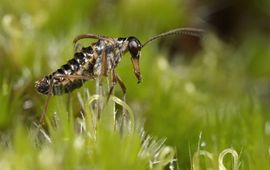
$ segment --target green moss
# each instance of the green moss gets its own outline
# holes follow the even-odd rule
[[[172,165],[175,169],[220,168],[219,156],[228,151],[238,154],[239,169],[269,169],[269,146],[270,142],[269,115],[269,40],[264,34],[256,30],[243,33],[241,43],[224,43],[210,32],[206,34],[202,42],[203,50],[195,55],[190,62],[170,63],[166,51],[159,50],[158,42],[150,44],[142,50],[141,67],[143,81],[139,86],[133,73],[129,55],[124,56],[116,70],[127,86],[127,104],[135,117],[133,123],[134,131],[115,129],[116,125],[113,118],[114,108],[112,101],[102,113],[101,121],[96,121],[94,111],[88,108],[89,97],[87,91],[93,96],[95,92],[95,81],[89,81],[81,88],[68,95],[51,97],[48,107],[46,126],[40,129],[37,123],[46,102],[46,97],[39,94],[34,90],[34,82],[43,76],[57,69],[73,56],[72,38],[79,34],[88,32],[116,37],[134,35],[143,42],[153,35],[189,23],[194,23],[190,11],[185,2],[172,0],[166,2],[161,0],[147,2],[130,0],[114,1],[64,1],[60,0],[38,1],[18,1],[2,0],[0,8],[0,130],[0,170],[17,169],[21,170],[42,169],[137,169],[167,169]],[[225,156],[223,162],[227,168],[235,167],[230,156]],[[260,2],[262,13],[269,13],[266,9],[268,1]],[[122,98],[121,89],[116,85],[115,96]],[[89,41],[83,41],[83,45],[89,45]],[[144,130],[151,135],[143,135]],[[179,59],[184,56],[178,54]],[[120,113],[121,107],[117,108]]]

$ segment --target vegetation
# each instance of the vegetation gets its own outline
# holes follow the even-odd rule
[[[89,81],[80,89],[68,95],[51,97],[46,116],[46,124],[42,128],[38,123],[39,117],[43,112],[47,97],[37,93],[34,89],[34,82],[57,68],[73,57],[73,46],[72,41],[75,36],[82,33],[95,33],[115,37],[136,36],[143,42],[153,35],[191,23],[192,17],[188,17],[189,13],[186,2],[173,0],[168,1],[156,0],[145,1],[141,0],[99,1],[70,0],[26,1],[20,0],[15,3],[8,0],[2,0],[0,8],[0,103],[0,170],[19,169],[28,169],[141,169],[206,169],[270,169],[270,118],[269,114],[270,89],[270,55],[268,34],[252,25],[250,30],[244,28],[236,40],[224,41],[208,29],[202,39],[202,50],[195,54],[191,60],[186,61],[181,54],[176,54],[177,62],[171,63],[166,48],[159,48],[163,43],[153,43],[142,50],[141,69],[144,81],[137,85],[129,56],[125,55],[117,68],[118,73],[127,86],[127,104],[120,100],[122,96],[120,88],[116,87],[114,95],[101,114],[101,120],[96,119],[96,110],[90,107],[96,100],[100,100],[104,97],[95,94],[95,81]],[[114,114],[116,109],[118,114],[117,121],[121,120],[122,107],[127,109],[129,114],[127,124],[115,125]],[[260,8],[255,2],[254,9],[260,9],[265,15],[270,16],[269,12],[265,8],[270,3],[262,0]],[[87,40],[82,42],[86,46],[91,43]]]

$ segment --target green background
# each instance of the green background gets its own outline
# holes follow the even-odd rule
[[[68,0],[35,0],[19,1],[1,0],[0,13],[0,107],[0,141],[1,145],[0,154],[0,164],[8,170],[9,164],[12,169],[45,169],[54,167],[56,169],[85,169],[79,166],[85,163],[89,169],[126,169],[127,167],[137,169],[146,169],[144,160],[137,160],[136,156],[140,143],[138,137],[131,137],[123,140],[117,136],[111,135],[111,131],[102,131],[100,143],[93,145],[100,150],[100,154],[93,154],[91,158],[85,158],[86,153],[75,154],[62,144],[65,130],[59,132],[54,144],[36,147],[31,136],[31,129],[33,122],[37,121],[44,107],[47,98],[37,93],[34,88],[34,82],[49,73],[57,69],[73,56],[73,46],[72,41],[75,36],[82,33],[91,33],[104,35],[112,37],[122,37],[135,36],[144,42],[153,35],[180,27],[199,27],[205,29],[205,33],[201,42],[202,50],[195,54],[191,60],[185,61],[185,55],[180,53],[175,55],[176,60],[170,63],[168,49],[159,42],[154,42],[142,49],[141,60],[141,69],[143,80],[142,84],[137,84],[133,72],[129,54],[125,55],[117,68],[118,73],[127,86],[127,103],[134,112],[138,128],[145,126],[145,131],[156,138],[166,138],[165,144],[175,149],[177,161],[176,169],[218,168],[218,156],[225,148],[233,148],[239,155],[240,169],[270,169],[270,118],[269,113],[270,91],[270,55],[269,28],[270,14],[268,1],[244,2],[238,1],[234,3],[229,1],[215,6],[213,2],[209,1],[148,0],[110,0],[90,1],[80,0],[76,1]],[[80,108],[76,93],[81,93],[88,88],[91,94],[95,93],[95,81],[89,81],[81,89],[74,91],[71,95],[71,109],[74,117],[78,116]],[[235,6],[228,21],[223,18],[217,19],[222,26],[216,28],[213,22],[207,20],[215,11],[222,10],[230,5]],[[52,118],[54,111],[63,112],[61,107],[66,108],[67,95],[52,97],[49,106],[48,116]],[[199,163],[194,160],[194,155],[198,150],[207,151],[212,155],[212,159],[202,156]],[[231,156],[226,156],[225,163],[226,167],[232,167]],[[120,98],[122,94],[118,85],[114,94]],[[43,160],[43,156],[50,160],[42,164],[35,160]],[[59,109],[56,103],[60,101],[64,101]],[[86,47],[90,42],[86,40],[82,42]],[[86,146],[85,150],[91,150],[91,144]],[[63,124],[63,129],[70,127]],[[107,165],[106,161],[112,162]],[[126,153],[125,149],[131,152]]]

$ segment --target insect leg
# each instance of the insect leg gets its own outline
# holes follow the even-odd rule
[[[82,48],[82,45],[80,43],[76,43],[75,45],[74,43],[74,53],[79,52],[81,52]]]
[[[49,96],[47,97],[45,105],[44,110],[41,114],[41,116],[39,120],[39,122],[42,126],[44,123],[44,119],[47,112],[49,100],[50,100],[51,95],[47,95]]]
[[[46,100],[44,111],[45,112],[42,112],[39,122],[42,126],[44,123],[44,119],[48,109],[48,106],[51,95],[52,97],[53,89],[53,82],[52,84],[53,80],[52,82],[53,78],[53,75],[52,77],[49,82],[50,82],[49,90],[47,99]]]
[[[122,113],[121,126],[121,130],[122,132],[125,128],[126,126],[127,128],[128,119],[127,115],[127,111],[123,106],[122,108]],[[116,76],[117,82],[119,85],[123,93],[123,100],[126,104],[126,87],[124,83],[117,74]]]
[[[112,69],[112,73],[110,74],[112,74],[110,87],[108,96],[107,97],[106,103],[107,101],[107,104],[109,100],[111,95],[112,95],[114,88],[117,82],[117,76],[115,70],[116,69]],[[114,130],[116,130],[118,125],[116,110],[115,105],[117,104],[114,104]]]
[[[72,81],[72,79],[88,80],[93,78],[91,76],[75,75],[70,75],[60,74],[56,74],[58,75],[54,75],[50,76],[49,84],[48,95],[47,99],[46,100],[44,111],[41,115],[39,122],[40,124],[44,124],[44,119],[47,112],[48,108],[49,101],[51,96],[54,95],[54,90],[53,92],[54,88],[53,90],[54,86],[54,82],[53,84],[55,78],[60,78],[69,79],[67,80]]]
[[[108,102],[110,97],[112,94],[114,88],[117,82],[117,76],[115,72],[115,69],[112,69],[112,78],[111,87],[110,85],[109,93],[107,97],[107,102]]]
[[[56,75],[55,78],[58,77],[62,77],[70,80],[71,82],[71,79],[78,79],[85,80],[89,80],[93,77],[89,76],[79,75],[67,75],[63,74],[61,75]]]
[[[107,99],[107,101],[108,101],[111,95],[116,84],[117,83],[118,83],[123,93],[123,101],[126,102],[126,87],[125,85],[118,75],[116,74],[114,68],[112,71],[112,82],[109,92]]]
[[[105,37],[101,35],[91,34],[79,34],[81,35],[76,36],[73,41],[74,44],[78,41],[82,39],[90,38],[89,39],[91,38],[94,39],[107,39]]]
[[[116,78],[119,85],[123,93],[123,100],[126,104],[126,86],[125,85],[118,75],[116,75]]]
[[[101,71],[101,75],[107,76],[108,65],[107,60],[107,56],[105,51],[103,51],[102,54],[102,60]]]

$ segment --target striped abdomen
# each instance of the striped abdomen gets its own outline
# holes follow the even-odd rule
[[[67,64],[63,65],[62,67],[51,74],[46,76],[42,79],[36,82],[35,87],[37,90],[39,92],[46,95],[50,94],[51,95],[62,95],[62,94],[70,92],[77,88],[80,88],[86,80],[94,78],[93,72],[93,68],[96,60],[94,53],[94,51],[90,45],[89,47],[83,48],[82,48],[81,52],[78,52],[74,54],[74,58],[68,61]]]

